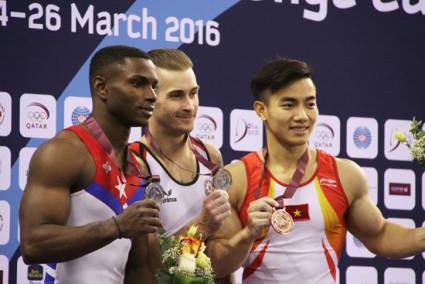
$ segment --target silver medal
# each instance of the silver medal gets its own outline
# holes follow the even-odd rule
[[[215,189],[227,190],[230,186],[232,182],[231,176],[229,172],[226,169],[220,168],[213,177],[213,181],[212,182]]]
[[[150,199],[156,201],[157,203],[161,203],[161,202],[164,198],[164,191],[162,187],[159,183],[155,182],[152,182],[148,184],[145,190],[145,197],[146,199]]]

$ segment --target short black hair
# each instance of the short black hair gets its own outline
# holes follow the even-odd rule
[[[140,49],[134,47],[122,45],[115,45],[111,46],[105,47],[97,51],[93,56],[90,62],[89,75],[90,83],[90,87],[93,78],[97,75],[101,74],[103,69],[110,64],[115,63],[122,62],[126,58],[142,58],[150,61],[149,55],[144,51]]]
[[[266,102],[268,101],[268,96],[283,88],[288,86],[294,82],[304,78],[309,78],[313,80],[312,68],[306,62],[288,58],[277,58],[267,63],[252,77],[251,84],[251,92],[255,100]]]

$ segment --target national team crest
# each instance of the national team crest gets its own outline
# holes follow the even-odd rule
[[[206,180],[204,184],[205,192],[206,195],[208,195],[212,193],[213,189],[213,185],[211,180]]]

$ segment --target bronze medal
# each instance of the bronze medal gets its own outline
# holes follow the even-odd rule
[[[287,212],[283,209],[280,209],[275,211],[272,215],[271,220],[271,224],[273,228],[277,233],[282,234],[286,234],[290,232],[293,228],[294,226],[294,222],[292,216]]]
[[[230,186],[232,182],[231,176],[229,172],[226,169],[220,168],[213,177],[213,179],[212,183],[215,189],[227,190]]]

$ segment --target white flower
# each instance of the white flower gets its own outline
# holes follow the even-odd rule
[[[183,253],[185,254],[180,255],[179,260],[179,270],[185,271],[189,273],[194,273],[196,268],[196,262],[195,255],[191,254]]]
[[[416,140],[414,140],[411,146],[411,148],[410,150],[413,157],[415,159],[422,163],[425,162],[425,136],[422,136],[420,139]]]

